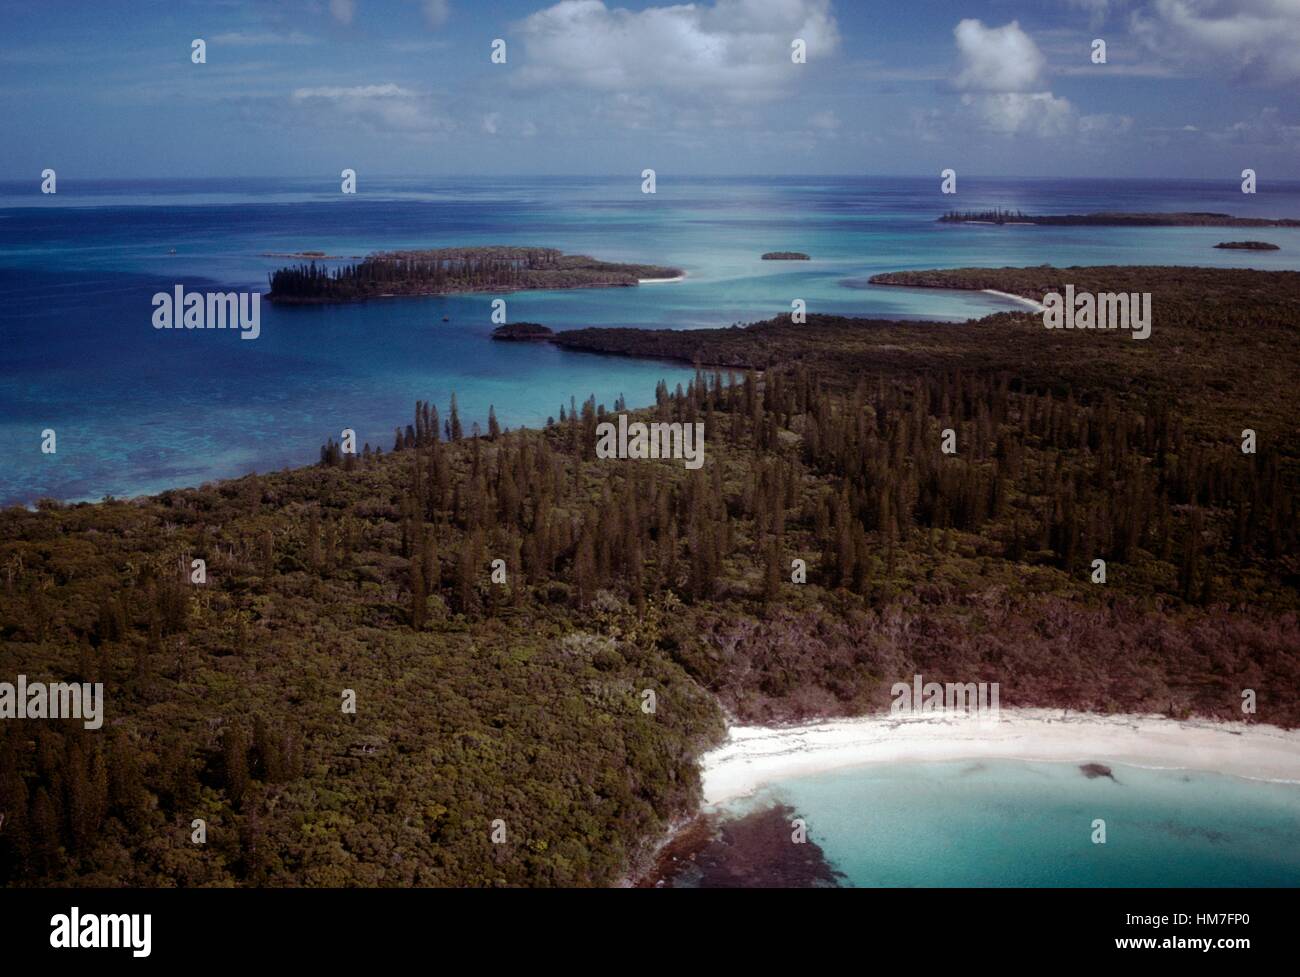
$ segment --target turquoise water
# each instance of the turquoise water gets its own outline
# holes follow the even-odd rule
[[[357,197],[343,197],[332,180],[61,182],[57,196],[39,195],[35,182],[0,184],[0,334],[0,503],[134,494],[315,461],[320,443],[350,426],[361,441],[390,447],[394,425],[407,423],[416,399],[432,400],[444,410],[453,391],[468,422],[484,422],[490,404],[505,426],[540,425],[571,398],[649,404],[659,378],[674,385],[690,376],[681,366],[490,342],[490,294],[313,308],[262,308],[261,338],[246,342],[233,332],[157,331],[150,325],[152,295],[180,283],[191,289],[266,289],[266,273],[288,261],[264,253],[315,250],[348,257],[379,249],[501,243],[545,245],[608,259],[672,264],[688,271],[685,282],[629,288],[507,294],[509,321],[538,321],[559,330],[588,326],[711,327],[772,317],[802,298],[811,312],[959,322],[1019,304],[982,294],[862,286],[876,272],[922,267],[1124,263],[1300,268],[1300,229],[1219,230],[948,226],[934,221],[947,208],[1005,207],[1040,213],[1116,210],[1215,210],[1243,215],[1300,216],[1300,184],[1270,184],[1251,197],[1234,182],[963,180],[958,197],[940,195],[937,178],[664,179],[653,196],[640,193],[640,179],[546,179],[368,180]],[[1243,235],[1273,241],[1283,250],[1265,253],[1217,251],[1214,242]],[[812,262],[762,262],[767,250],[801,250]],[[58,432],[57,454],[39,452],[44,428]]]
[[[1113,766],[1113,778],[1086,778],[1077,766],[1004,761],[878,764],[770,783],[759,794],[723,808],[724,812],[743,813],[762,803],[784,802],[806,820],[809,838],[823,849],[831,865],[845,876],[842,884],[860,887],[963,886],[1135,887],[1202,886],[1300,886],[1300,786],[1249,781],[1219,775]],[[1105,820],[1106,843],[1093,844],[1094,819]]]

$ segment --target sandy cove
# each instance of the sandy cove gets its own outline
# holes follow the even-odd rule
[[[884,715],[783,727],[732,726],[726,743],[701,757],[704,804],[713,805],[751,793],[769,781],[855,766],[884,762],[998,759],[1075,763],[1102,762],[1158,769],[1182,769],[1220,773],[1251,779],[1300,784],[1300,732],[1266,725],[1195,720],[1177,721],[1154,715],[1098,715],[1055,709],[1002,709],[998,721],[961,716],[907,718]]]

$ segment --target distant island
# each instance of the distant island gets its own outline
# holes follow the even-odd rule
[[[761,256],[762,260],[810,260],[810,256],[804,253],[793,251],[775,251],[765,253]]]
[[[494,330],[491,338],[500,341],[547,341],[554,336],[553,330],[541,324],[530,322],[519,322],[500,326]]]
[[[1075,214],[1057,215],[1027,215],[1019,211],[996,209],[981,211],[949,211],[939,218],[937,222],[992,224],[1119,226],[1218,226],[1241,227],[1300,227],[1300,219],[1243,218],[1225,214],[1205,212],[1133,213],[1121,212],[1104,212],[1082,215]]]
[[[683,274],[680,269],[651,265],[604,262],[584,255],[567,255],[555,248],[498,246],[376,252],[360,262],[331,269],[314,263],[282,268],[269,275],[269,301],[290,304],[313,304],[354,301],[393,296],[427,296],[469,292],[626,286],[635,286],[644,280],[675,279]]]
[[[323,251],[315,250],[307,250],[296,252],[265,252],[260,256],[267,257],[286,258],[308,260],[341,260],[346,256],[340,255],[331,255]],[[349,256],[358,259],[363,256],[357,255]]]
[[[1222,249],[1257,250],[1261,251],[1280,250],[1279,246],[1271,243],[1258,241],[1235,241],[1233,242],[1222,242],[1215,245],[1215,248]]]

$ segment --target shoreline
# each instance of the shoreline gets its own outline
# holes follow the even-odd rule
[[[675,277],[659,278],[638,279],[636,283],[643,284],[671,283],[683,281],[686,277],[684,273]]]
[[[1175,720],[1156,715],[1105,715],[1044,708],[1003,709],[997,722],[964,716],[904,717],[885,714],[781,727],[732,726],[725,743],[700,757],[704,810],[752,794],[771,781],[882,763],[991,759],[1065,763],[1105,762],[1152,769],[1185,769],[1280,783],[1300,784],[1300,730],[1284,730],[1275,726],[1202,720]]]

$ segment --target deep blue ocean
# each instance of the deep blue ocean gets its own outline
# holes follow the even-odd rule
[[[195,290],[267,288],[267,273],[290,260],[266,254],[312,250],[350,257],[381,249],[486,244],[544,245],[605,259],[667,264],[686,269],[686,281],[627,288],[506,294],[509,321],[537,321],[559,330],[590,326],[711,327],[787,313],[797,297],[813,312],[960,321],[1016,305],[993,296],[864,286],[875,272],[909,268],[1054,264],[1171,264],[1300,269],[1300,229],[1261,229],[1248,234],[1282,245],[1276,253],[1216,251],[1213,245],[1240,230],[950,226],[934,222],[945,209],[1019,208],[1031,214],[1112,210],[1211,210],[1243,215],[1300,217],[1300,184],[1263,184],[1258,195],[1242,195],[1237,183],[961,179],[957,196],[943,196],[937,178],[660,179],[655,195],[641,194],[639,178],[362,180],[357,196],[344,196],[332,180],[60,181],[57,195],[41,195],[37,180],[0,184],[0,448],[6,461],[0,480],[0,504],[126,496],[313,462],[324,439],[352,427],[361,441],[390,448],[394,426],[407,424],[416,399],[432,400],[444,411],[453,391],[468,422],[485,420],[490,404],[505,426],[538,425],[573,397],[646,404],[661,377],[672,385],[690,375],[680,364],[646,362],[489,341],[491,294],[394,300],[340,306],[277,308],[263,302],[260,339],[242,341],[236,331],[154,330],[151,296],[180,284]],[[762,262],[768,250],[807,251],[811,262]],[[41,431],[57,433],[57,453],[41,453]]]

